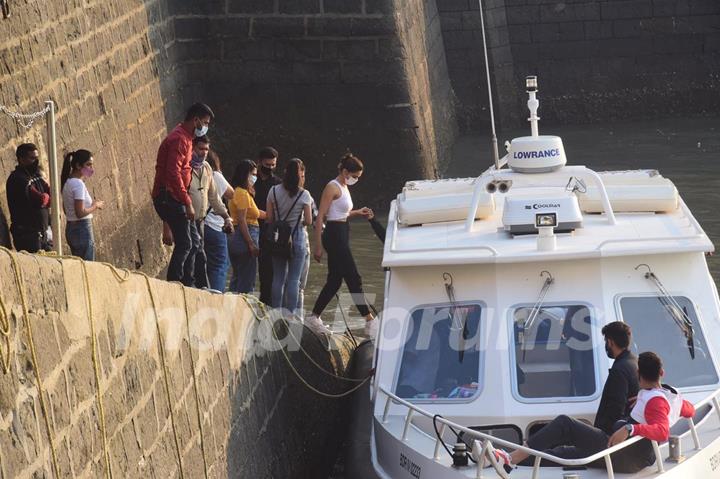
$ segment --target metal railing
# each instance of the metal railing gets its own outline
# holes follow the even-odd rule
[[[447,426],[463,432],[474,439],[473,453],[477,461],[477,477],[481,479],[486,457],[501,477],[509,477],[498,464],[493,455],[494,445],[497,445],[522,451],[535,458],[533,466],[533,479],[537,478],[539,473],[541,460],[545,459],[564,466],[584,466],[601,459],[605,461],[608,479],[614,479],[614,473],[610,455],[640,441],[643,437],[637,436],[585,458],[573,459],[565,459],[493,436],[461,425],[441,417],[437,417],[412,403],[397,396],[382,386],[378,386],[378,390],[386,396],[382,419],[382,424],[386,424],[391,404],[398,404],[407,408],[401,440],[405,442],[415,413],[434,420],[441,424],[439,432],[436,436],[433,460],[439,461],[441,451],[443,435]],[[696,425],[693,418],[687,418],[689,429],[678,437],[682,439],[691,435],[697,451],[702,447],[697,432],[697,428],[704,423],[711,414],[710,410]],[[695,405],[696,411],[707,404],[711,403],[720,421],[720,388]],[[664,473],[664,467],[659,442],[651,441],[656,458],[657,473]]]

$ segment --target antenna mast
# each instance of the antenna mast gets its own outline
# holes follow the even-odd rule
[[[492,137],[493,152],[495,168],[496,170],[500,170],[500,165],[495,124],[491,83],[489,66],[487,44],[485,28],[483,0],[478,0],[481,19],[481,28],[483,41],[483,45],[485,64],[488,95],[490,115],[491,119]]]

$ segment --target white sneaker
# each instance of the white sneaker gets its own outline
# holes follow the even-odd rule
[[[314,315],[310,315],[309,317],[305,318],[304,323],[309,329],[318,334],[332,334],[332,332],[321,320],[318,316]]]
[[[375,339],[378,332],[379,322],[376,318],[366,322],[364,328],[364,334],[370,339]]]

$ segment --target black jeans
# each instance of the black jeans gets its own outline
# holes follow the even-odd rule
[[[16,251],[26,251],[30,253],[36,253],[41,250],[49,251],[52,249],[52,245],[47,241],[46,233],[37,229],[20,227],[11,224],[10,230],[12,237],[14,247]]]
[[[370,314],[362,287],[362,279],[357,269],[349,244],[349,224],[345,222],[328,222],[322,235],[322,244],[327,253],[328,272],[326,282],[317,299],[313,308],[313,313],[318,316],[322,313],[327,305],[340,288],[343,280],[344,280],[352,296],[354,302],[361,315],[366,316]]]
[[[161,190],[158,196],[152,200],[156,211],[160,218],[169,225],[173,235],[174,246],[167,272],[167,281],[181,281],[187,286],[192,286],[192,270],[194,270],[194,256],[188,284],[185,265],[193,245],[191,237],[191,230],[196,229],[194,223],[187,219],[185,205],[175,200],[166,190]]]
[[[264,222],[260,224],[259,233],[259,248],[260,250],[258,258],[258,274],[260,294],[259,300],[269,306],[272,304],[273,263],[272,256],[270,250],[266,244],[265,237],[267,226]]]
[[[609,436],[602,430],[565,415],[560,415],[553,420],[528,439],[527,443],[529,447],[565,459],[577,459],[590,456],[607,448]],[[654,463],[654,455],[650,442],[643,440],[611,455],[614,472],[634,473]],[[589,467],[605,468],[605,461],[602,459],[589,464]],[[557,466],[550,461],[542,459],[541,466]],[[521,464],[523,465],[532,465],[534,458],[530,457]]]

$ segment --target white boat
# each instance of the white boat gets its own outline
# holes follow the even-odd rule
[[[670,181],[656,171],[595,172],[583,166],[568,166],[561,138],[538,135],[536,84],[529,80],[531,135],[513,140],[506,156],[477,178],[410,182],[391,206],[383,263],[386,269],[385,302],[374,357],[376,372],[369,393],[372,401],[371,458],[375,473],[382,478],[442,479],[491,477],[534,478],[720,478],[720,300],[705,259],[714,247]],[[656,351],[664,361],[666,383],[673,385],[697,408],[693,419],[680,419],[672,428],[669,442],[654,445],[656,464],[632,475],[613,472],[609,454],[641,440],[637,437],[583,459],[564,460],[525,447],[535,460],[508,473],[494,462],[493,448],[514,449],[552,418],[564,414],[592,423],[611,361],[605,354],[601,327],[619,319],[633,327],[633,352]],[[540,458],[550,459],[564,467],[540,467]],[[462,447],[471,460],[467,466],[452,464],[463,461]],[[605,468],[586,467],[598,459]]]

